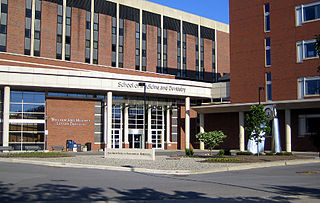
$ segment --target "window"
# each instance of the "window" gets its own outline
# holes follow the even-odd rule
[[[177,32],[177,70],[178,68],[177,75],[179,77],[181,77],[181,33],[179,32]]]
[[[142,24],[142,71],[146,71],[147,61],[147,37],[146,39],[147,33],[147,28],[146,24]]]
[[[266,75],[266,91],[267,101],[271,101],[272,99],[272,83],[271,76],[271,72],[267,72]]]
[[[6,52],[7,46],[7,0],[2,0],[1,3],[1,10],[0,17],[1,21],[0,28],[0,52]]]
[[[63,32],[62,34],[63,20],[63,7],[62,5],[58,5],[57,12],[57,41],[56,54],[56,58],[58,59],[62,59],[62,38]]]
[[[40,56],[40,43],[41,25],[41,7],[42,1],[40,0],[36,0],[35,3],[35,20],[34,25],[35,23],[34,30],[34,56]]]
[[[162,67],[161,62],[161,58],[162,60],[161,55],[162,57],[161,46],[161,36],[162,36],[161,32],[161,28],[159,26],[157,29],[157,73],[166,73],[166,70]]]
[[[123,56],[124,50],[123,52],[124,48],[124,19],[119,19],[119,45],[118,50],[119,48],[118,53],[118,60],[119,62],[118,67],[123,68]]]
[[[111,44],[112,48],[112,67],[116,67],[116,53],[117,39],[116,41],[117,35],[117,19],[114,17],[112,17],[112,46]]]
[[[314,38],[313,40],[309,40],[297,42],[297,62],[302,62],[304,60],[308,59],[317,58],[318,56],[315,48],[315,44],[316,40]]]
[[[90,44],[91,46],[91,13],[90,11],[86,11],[86,33],[85,50],[85,61],[86,63],[90,63],[91,48]]]
[[[139,70],[140,70],[140,24],[138,23],[136,23],[136,44],[135,48],[136,46],[136,51],[135,66],[136,68],[134,69]]]
[[[98,13],[94,13],[94,17],[93,30],[93,64],[98,64],[98,47],[99,31],[99,15]]]
[[[265,41],[265,66],[271,66],[271,45],[270,38],[266,38]]]
[[[26,0],[25,20],[25,37],[24,54],[26,55],[30,55],[31,43],[31,24],[32,18],[31,20],[32,6],[32,0]]]
[[[318,114],[309,114],[305,115],[299,115],[299,136],[304,137],[302,136],[309,135],[316,133],[319,133],[320,129],[320,115]]]
[[[320,19],[320,1],[319,1],[311,3],[300,5],[296,7],[296,26],[300,26],[303,24],[301,23],[309,22]]]
[[[163,29],[163,72],[166,73],[167,73],[167,29]]]
[[[200,77],[199,62],[199,39],[200,38],[196,37],[195,52],[195,59],[196,73],[196,77],[199,81]]]
[[[70,61],[71,53],[71,21],[72,11],[71,7],[68,7],[67,5],[66,10],[66,31],[65,36],[66,34],[65,39],[65,60],[66,60]]]
[[[213,40],[212,43],[212,65],[213,79],[212,77],[213,82],[217,82],[216,66],[216,59],[215,54],[216,56],[215,51],[215,40]]]
[[[267,3],[265,4],[264,5],[264,17],[265,23],[264,21],[265,25],[265,32],[269,32],[270,30],[270,5],[271,4]]]
[[[319,96],[320,94],[320,76],[314,76],[316,77],[299,78],[298,81],[298,85],[299,93],[298,98],[301,99],[305,97],[315,96]]]

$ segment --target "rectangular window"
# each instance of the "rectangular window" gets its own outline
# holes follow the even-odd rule
[[[315,96],[319,96],[320,94],[320,76],[316,76],[314,77],[299,78],[298,81],[298,88],[299,92],[298,97],[300,99],[302,99],[306,97]]]
[[[161,29],[159,26],[157,29],[157,73],[166,73],[164,68],[163,68],[161,64],[161,61],[162,57],[161,59],[162,54],[161,49],[161,36],[162,38]]]
[[[178,71],[177,72],[177,76],[180,77],[182,76],[181,63],[181,33],[179,32],[177,32],[177,67]]]
[[[266,75],[266,91],[267,101],[271,101],[272,99],[272,85],[271,72],[267,72]]]
[[[163,56],[163,72],[165,73],[169,72],[167,70],[167,29],[163,29],[163,54],[162,52]]]
[[[307,22],[311,22],[315,20],[319,20],[320,18],[320,1],[316,1],[318,2],[314,2],[307,4],[300,5],[296,7],[296,26],[301,26],[303,22],[304,23]]]
[[[297,42],[297,62],[302,62],[304,60],[308,59],[317,58],[318,56],[315,48],[315,44],[316,40],[314,38],[313,40],[309,40],[301,41]]]
[[[98,47],[99,31],[99,15],[98,13],[94,13],[94,17],[93,30],[93,64],[98,64]]]
[[[119,62],[118,67],[123,68],[123,58],[124,42],[124,19],[119,19],[119,43],[118,50],[119,48],[118,53],[118,60]]]
[[[65,48],[65,60],[66,60],[70,61],[71,53],[71,21],[72,11],[71,7],[68,7],[67,5],[66,10],[66,25]]]
[[[26,55],[30,55],[31,43],[31,33],[32,13],[32,0],[26,0],[25,20],[25,39],[24,54]]]
[[[117,19],[114,17],[112,17],[112,46],[111,44],[112,48],[112,67],[116,67],[116,53],[117,39],[116,41],[117,33]]]
[[[86,63],[90,63],[91,48],[90,44],[91,46],[91,13],[90,11],[86,11],[86,33],[85,50],[85,61]]]
[[[147,28],[146,24],[142,24],[142,71],[146,71],[147,61],[147,37],[146,39],[147,33]]]
[[[63,7],[62,5],[58,5],[57,12],[57,41],[56,54],[56,58],[58,59],[62,59],[62,38],[63,32],[62,34],[63,27],[62,29],[63,25]]]
[[[7,18],[8,8],[7,10],[8,5],[7,0],[2,0],[1,3],[1,11],[0,16],[1,20],[0,31],[0,52],[6,52],[7,48]]]
[[[212,77],[213,82],[217,82],[217,78],[216,67],[216,59],[215,54],[216,56],[215,51],[215,40],[213,40],[212,43],[212,67],[213,79]]]
[[[264,5],[264,17],[265,23],[264,21],[265,25],[265,32],[269,32],[270,30],[270,5],[271,4],[267,3],[265,4]]]
[[[320,115],[318,114],[308,114],[306,115],[299,115],[299,124],[298,129],[299,127],[299,135],[300,137],[304,137],[306,135],[310,135],[315,133],[319,133],[320,131]]]
[[[35,3],[35,20],[34,25],[35,23],[34,30],[34,56],[40,56],[40,44],[41,26],[41,8],[42,0],[36,0]]]
[[[270,38],[266,38],[265,41],[265,65],[266,67],[271,66],[271,43]]]
[[[136,35],[136,61],[135,59],[136,65],[136,70],[140,70],[140,24],[138,23],[136,23],[136,33],[135,31]]]

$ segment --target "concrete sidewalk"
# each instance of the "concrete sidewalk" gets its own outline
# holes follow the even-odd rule
[[[243,170],[258,168],[303,164],[320,163],[320,160],[317,153],[294,153],[300,155],[309,155],[311,159],[303,159],[267,162],[247,163],[211,163],[203,162],[205,158],[193,158],[181,157],[180,155],[183,151],[158,151],[156,157],[156,161],[148,160],[124,159],[103,158],[103,152],[89,152],[71,153],[73,157],[49,158],[44,159],[42,158],[0,158],[0,162],[20,163],[42,165],[54,167],[88,168],[95,169],[125,171],[130,171],[143,173],[166,174],[182,175],[193,174],[198,174],[218,172],[228,171]],[[200,153],[209,153],[204,151]],[[198,152],[194,153],[198,155]]]

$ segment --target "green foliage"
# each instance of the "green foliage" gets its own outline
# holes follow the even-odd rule
[[[225,139],[227,136],[221,131],[212,131],[210,132],[198,133],[196,136],[196,137],[199,141],[204,142],[205,146],[211,151],[217,146],[224,141],[222,140]]]
[[[245,151],[241,152],[237,152],[236,155],[254,155],[250,152],[246,152]]]
[[[9,153],[0,157],[11,158],[15,158],[13,157],[22,158],[48,158],[65,157],[69,157],[71,156],[65,153],[53,152],[47,152],[49,153],[43,152],[25,152],[23,153]]]
[[[224,156],[225,154],[225,153],[224,149],[221,149],[218,153],[217,155],[220,156]]]
[[[265,137],[269,132],[270,134],[271,129],[269,125],[270,121],[268,120],[264,110],[264,106],[262,105],[257,105],[259,106],[253,105],[252,105],[250,109],[249,115],[248,113],[245,118],[246,124],[246,125],[245,129],[248,134],[249,138],[252,138],[257,141],[255,142],[261,143],[262,141],[260,134],[261,132],[265,132]]]
[[[266,152],[265,155],[270,156],[276,155],[272,152]]]
[[[205,161],[207,162],[225,162],[223,163],[228,162],[240,162],[240,159],[232,158],[210,158]]]
[[[185,149],[185,152],[186,156],[193,156],[194,152],[193,149]]]
[[[316,38],[315,47],[316,51],[319,57],[320,55],[320,34],[315,36],[316,37],[315,40]]]
[[[281,153],[277,153],[274,155],[281,156],[293,156],[293,153],[291,152],[283,152]]]

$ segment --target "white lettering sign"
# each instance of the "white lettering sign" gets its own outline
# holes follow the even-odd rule
[[[73,119],[69,118],[70,119],[64,118],[58,118],[60,119],[54,118],[50,118],[51,122],[55,122],[57,126],[85,126],[89,124],[90,122],[90,120],[85,120],[77,118]]]
[[[151,84],[147,84],[147,87],[145,88],[152,90],[164,91],[171,92],[179,92],[184,93],[186,92],[186,88],[180,86],[168,85]],[[125,88],[134,89],[141,88],[138,83],[130,82],[118,82],[118,88]]]

